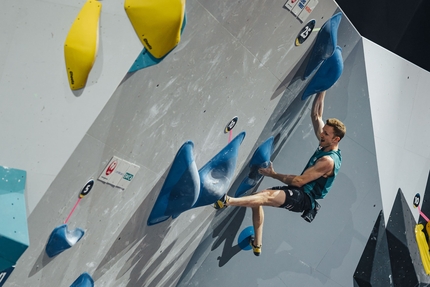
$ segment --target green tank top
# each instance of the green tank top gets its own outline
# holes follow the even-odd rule
[[[317,149],[308,162],[302,173],[307,169],[315,164],[318,159],[324,156],[329,156],[333,159],[334,163],[334,171],[332,176],[326,178],[322,176],[319,178],[304,185],[303,188],[306,193],[310,196],[313,208],[315,203],[315,199],[323,199],[330,189],[335,178],[338,173],[341,166],[342,157],[341,154],[341,150],[324,152],[318,147]]]

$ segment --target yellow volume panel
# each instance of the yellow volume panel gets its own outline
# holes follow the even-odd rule
[[[125,0],[124,5],[125,10],[139,38],[146,49],[150,54],[156,58],[162,58],[167,54],[179,43],[181,34],[182,23],[184,18],[185,8],[185,0]]]
[[[89,74],[94,64],[98,49],[99,27],[99,21],[102,4],[95,0],[88,0],[84,5],[72,25],[65,41],[64,48],[64,52],[68,78],[70,87],[73,90],[77,90],[83,88],[85,85]]]
[[[424,226],[421,224],[417,224],[415,227],[415,231],[416,239],[418,246],[423,265],[425,273],[429,275],[430,273],[430,260],[429,247],[426,238],[425,234],[423,232]]]

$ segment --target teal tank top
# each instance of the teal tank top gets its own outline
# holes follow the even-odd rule
[[[341,150],[324,152],[318,147],[317,149],[308,162],[302,173],[307,169],[315,164],[318,159],[324,156],[329,156],[333,159],[334,163],[334,172],[332,176],[325,178],[326,177],[321,177],[304,185],[303,188],[306,193],[311,197],[312,205],[314,208],[315,199],[323,199],[330,189],[334,180],[338,173],[341,166],[342,157],[341,154]]]

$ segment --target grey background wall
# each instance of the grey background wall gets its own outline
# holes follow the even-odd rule
[[[337,117],[347,125],[347,135],[341,143],[343,159],[341,172],[332,189],[325,199],[320,201],[322,207],[315,220],[310,224],[304,221],[299,214],[272,208],[265,208],[265,224],[263,238],[263,254],[257,258],[250,252],[240,251],[237,245],[239,236],[243,229],[253,224],[250,210],[237,209],[230,211],[229,218],[217,224],[213,230],[209,230],[181,278],[179,286],[207,286],[207,284],[234,286],[352,286],[354,272],[375,221],[382,207],[373,134],[372,122],[362,42],[352,36],[352,26],[345,20],[341,25],[339,33],[339,45],[344,48],[343,52],[345,67],[342,77],[326,94],[324,118]],[[289,137],[285,145],[274,160],[275,169],[280,173],[299,174],[316,147],[317,143],[312,126],[308,107],[297,127]],[[259,189],[279,185],[279,181],[268,178],[262,181]],[[231,193],[235,193],[234,184]]]
[[[348,135],[341,144],[345,159],[341,173],[315,222],[310,225],[295,214],[275,209],[267,210],[263,256],[257,259],[249,252],[242,252],[236,245],[237,236],[243,228],[251,224],[249,210],[231,209],[217,213],[210,206],[186,211],[177,219],[148,227],[146,221],[177,151],[186,140],[194,140],[196,165],[201,167],[227,144],[228,136],[222,131],[232,116],[240,116],[234,134],[245,130],[247,135],[240,149],[232,190],[245,173],[247,161],[257,146],[270,135],[281,133],[274,162],[277,170],[299,173],[316,145],[308,118],[309,102],[293,101],[307,83],[298,80],[315,34],[299,47],[294,47],[294,40],[303,25],[277,1],[187,1],[188,22],[179,46],[159,65],[126,75],[127,71],[142,48],[120,4],[103,1],[101,21],[101,49],[87,87],[79,93],[72,93],[68,88],[62,53],[62,46],[69,27],[84,2],[40,1],[13,1],[1,0],[1,32],[7,40],[0,44],[1,81],[0,90],[2,106],[2,120],[6,122],[2,144],[2,165],[28,170],[27,194],[30,244],[5,286],[68,286],[83,272],[91,273],[98,286],[158,286],[228,284],[247,284],[253,286],[297,286],[297,282],[317,286],[351,286],[353,273],[377,216],[382,207],[381,190],[385,210],[389,210],[397,190],[380,183],[379,174],[386,157],[392,158],[398,151],[394,149],[382,158],[376,156],[382,140],[375,142],[373,133],[385,119],[382,94],[402,96],[402,89],[386,89],[395,82],[403,86],[407,76],[416,76],[418,91],[425,91],[428,74],[399,58],[393,58],[384,50],[365,40],[364,45],[354,28],[343,17],[339,34],[345,65],[343,76],[328,94],[325,115],[338,117],[348,125]],[[75,202],[80,188],[90,177],[97,178],[113,154],[138,165],[142,168],[127,190],[123,191],[97,181],[89,196],[83,199],[71,219],[69,228],[82,227],[87,233],[77,245],[51,260],[45,255],[44,248],[50,232],[65,219]],[[338,9],[333,1],[319,2],[312,15],[320,26]],[[425,97],[420,98],[415,108],[426,107]],[[425,121],[425,111],[421,111],[417,120],[418,124]],[[33,52],[27,53],[29,39],[33,39]],[[419,175],[418,184],[424,186],[426,177]],[[264,180],[260,187],[274,185],[272,181]],[[426,167],[428,161],[424,153],[421,166]],[[264,265],[263,273],[250,272]],[[381,76],[388,82],[379,86]],[[415,116],[413,107],[406,115]],[[411,158],[404,157],[406,167]],[[387,175],[384,182],[393,180]]]

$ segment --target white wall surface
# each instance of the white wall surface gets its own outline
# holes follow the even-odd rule
[[[136,35],[124,10],[122,1],[103,1],[100,19],[100,32],[98,56],[88,79],[87,85],[84,89],[74,92],[69,88],[64,60],[63,45],[70,27],[85,2],[81,0],[54,0],[50,1],[26,0],[0,0],[0,98],[0,121],[2,125],[2,139],[0,143],[0,165],[27,171],[26,197],[29,215],[46,191],[117,87],[143,47]]]
[[[430,151],[429,147],[430,137],[430,99],[429,95],[430,83],[430,73],[405,60],[368,40],[364,39],[364,50],[374,132],[383,206],[386,221],[388,220],[395,197],[399,188],[401,188],[410,207],[418,220],[418,210],[413,208],[412,201],[416,193],[424,194],[430,167]]]

